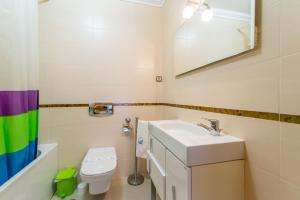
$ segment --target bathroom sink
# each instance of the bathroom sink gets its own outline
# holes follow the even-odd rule
[[[149,124],[149,128],[150,134],[156,138],[170,151],[186,165],[190,167],[199,165],[223,162],[228,161],[243,159],[244,157],[244,141],[238,138],[228,135],[222,134],[222,132],[220,136],[215,136],[211,135],[209,131],[204,128],[191,123],[186,122],[179,120],[164,120],[160,121],[151,121]]]

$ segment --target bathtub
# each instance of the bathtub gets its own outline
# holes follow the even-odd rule
[[[53,188],[52,186],[53,178],[57,172],[58,168],[57,144],[43,144],[38,146],[39,154],[37,158],[17,174],[0,187],[0,199],[3,200],[50,200],[53,195]]]

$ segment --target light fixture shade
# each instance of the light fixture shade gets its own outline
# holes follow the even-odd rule
[[[205,0],[188,0],[188,1],[183,11],[183,17],[184,19],[188,19],[192,18],[194,14],[199,7],[204,4]]]
[[[202,14],[201,19],[202,17],[202,21],[207,22],[211,20],[212,20],[212,19],[214,15],[213,10],[211,9],[205,9]]]
[[[183,13],[183,17],[184,19],[188,19],[192,18],[193,14],[194,16],[195,9],[193,5],[188,5],[184,8]]]
[[[203,4],[205,1],[206,0],[188,0],[189,3],[198,4],[199,6]]]

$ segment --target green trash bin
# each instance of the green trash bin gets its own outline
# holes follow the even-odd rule
[[[76,188],[77,182],[76,178],[78,173],[76,168],[66,168],[60,171],[59,171],[55,178],[56,188],[56,195],[61,198],[64,198],[68,196],[72,195]]]

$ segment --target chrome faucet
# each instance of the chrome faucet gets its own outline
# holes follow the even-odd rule
[[[206,129],[210,132],[211,135],[215,136],[219,136],[221,135],[220,122],[219,120],[213,119],[201,118],[210,122],[210,127],[203,124],[201,123],[197,125],[200,126]]]

